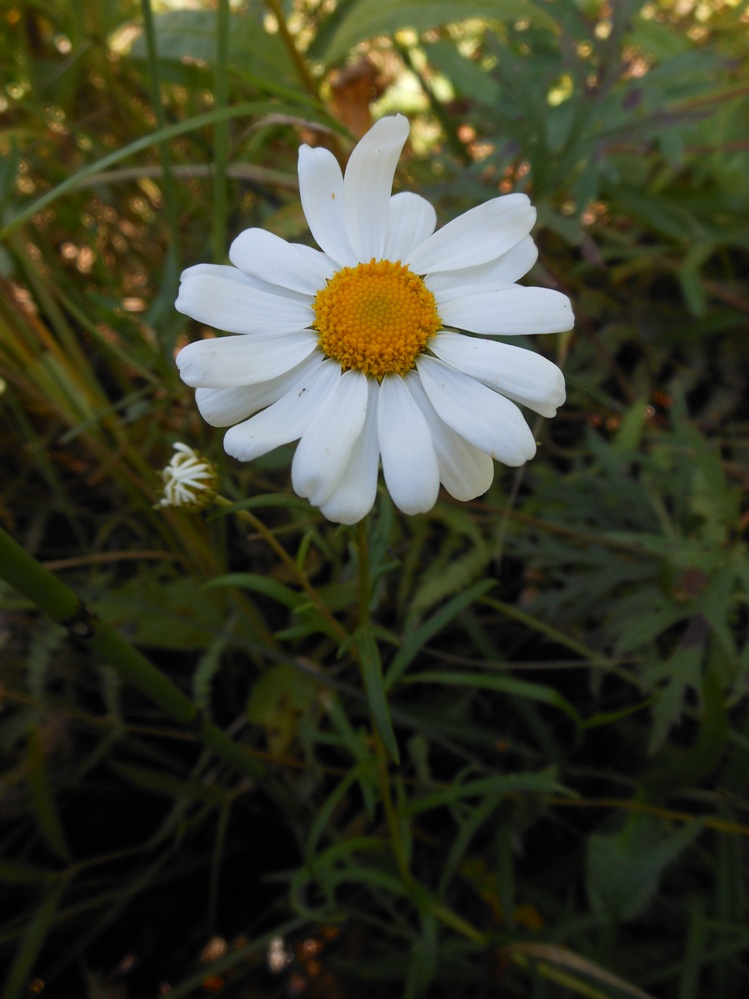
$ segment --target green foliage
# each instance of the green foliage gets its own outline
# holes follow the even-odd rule
[[[196,996],[211,988],[228,996],[466,997],[736,999],[746,996],[749,623],[747,346],[749,243],[746,4],[545,0],[366,1],[173,5],[117,0],[86,5],[15,0],[0,15],[0,526],[40,562],[1,558],[0,726],[0,996],[59,995]],[[231,238],[254,225],[298,241],[309,240],[295,185],[299,142],[323,140],[345,160],[352,113],[407,112],[414,129],[396,186],[430,197],[442,223],[498,193],[528,189],[538,210],[540,256],[530,281],[569,293],[578,319],[574,334],[527,343],[564,365],[569,398],[556,420],[533,424],[540,454],[522,471],[502,470],[484,498],[464,505],[443,496],[428,516],[401,517],[383,491],[364,531],[336,528],[290,491],[287,447],[245,467],[222,455],[221,434],[196,418],[192,393],[176,377],[173,350],[200,332],[172,308],[181,264],[224,260]],[[156,508],[158,473],[179,439],[216,462],[225,500],[202,516]],[[376,66],[378,95],[334,92],[337,74],[364,56]],[[106,639],[79,645],[62,625],[80,609],[73,592],[99,613]]]
[[[587,872],[586,889],[592,910],[600,920],[607,920],[613,913],[618,920],[632,920],[643,912],[657,891],[664,869],[671,864],[694,842],[701,830],[697,822],[684,826],[663,838],[658,838],[652,822],[648,817],[635,812],[628,817],[622,829],[613,833],[597,833],[589,836],[587,848]]]

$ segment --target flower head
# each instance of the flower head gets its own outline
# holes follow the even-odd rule
[[[173,445],[175,452],[167,466],[162,469],[161,475],[164,483],[162,498],[154,505],[158,508],[178,507],[192,512],[207,508],[216,497],[218,483],[216,471],[211,463],[187,445],[178,442]]]
[[[388,490],[397,506],[408,514],[428,511],[436,501],[440,483],[458,500],[473,499],[487,490],[493,478],[493,458],[517,467],[535,455],[535,440],[516,403],[551,417],[565,397],[563,373],[543,356],[486,336],[559,332],[573,327],[570,299],[554,290],[517,285],[538,255],[530,234],[536,214],[525,194],[504,195],[474,208],[436,231],[436,212],[426,200],[413,193],[390,194],[394,172],[409,131],[408,121],[400,115],[379,120],[353,149],[344,177],[333,155],[323,148],[300,147],[299,178],[302,206],[319,250],[288,242],[262,229],[246,229],[230,245],[231,266],[199,264],[184,272],[176,308],[193,319],[239,336],[206,339],[187,345],[176,358],[184,382],[197,388],[196,401],[203,416],[212,426],[229,427],[223,443],[228,454],[247,462],[281,445],[299,440],[292,465],[292,486],[334,522],[355,523],[367,514],[375,500],[380,460]]]

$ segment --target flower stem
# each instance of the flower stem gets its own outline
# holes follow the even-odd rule
[[[359,628],[365,628],[369,626],[370,622],[369,606],[370,602],[369,573],[369,552],[367,532],[367,521],[365,517],[356,524],[356,542],[358,554],[359,612]]]
[[[163,177],[162,189],[170,238],[167,250],[165,269],[165,284],[170,290],[176,287],[179,270],[178,249],[180,243],[179,236],[178,211],[176,194],[177,190],[173,179],[171,158],[168,144],[164,141],[158,143],[158,151]],[[159,130],[166,128],[166,119],[160,86],[160,71],[157,39],[151,0],[141,0],[141,9],[146,47],[153,113]],[[168,347],[170,356],[172,344]]]
[[[113,628],[101,619],[66,585],[37,561],[0,528],[0,576],[20,593],[32,601],[40,611],[67,628],[71,637],[83,643],[96,655],[108,662],[126,682],[135,687],[173,719],[191,728],[200,742],[245,775],[256,778],[263,775],[265,768],[235,743],[217,726],[177,687]]]
[[[214,195],[212,237],[212,246],[214,262],[220,264],[224,262],[226,253],[226,227],[228,211],[228,196],[226,170],[229,154],[229,120],[217,121],[214,127]],[[231,24],[231,15],[229,0],[217,0],[216,16],[215,106],[221,108],[229,105],[229,48]]]
[[[393,798],[389,756],[370,706],[372,737],[375,749],[378,784],[393,854],[400,876],[411,895],[417,885],[410,870],[408,858],[400,833],[398,816]],[[356,526],[355,536],[358,555],[359,609],[359,627],[362,630],[370,627],[370,600],[369,551],[367,531],[367,519],[363,518]],[[358,653],[357,657],[361,669],[361,657]]]

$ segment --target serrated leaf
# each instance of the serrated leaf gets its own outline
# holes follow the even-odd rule
[[[685,826],[665,838],[660,838],[649,816],[633,813],[622,830],[611,833],[591,835],[588,839],[586,889],[591,907],[598,916],[609,921],[613,919],[628,920],[634,918],[644,910],[657,890],[663,872],[694,840],[703,828],[698,821]]]

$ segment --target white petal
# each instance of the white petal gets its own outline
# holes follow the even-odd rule
[[[229,265],[220,265],[205,263],[200,263],[188,267],[182,271],[180,278],[180,282],[184,282],[198,275],[205,275],[225,278],[228,280],[235,280],[241,283],[250,284],[247,278],[233,266]]]
[[[184,282],[196,276],[208,276],[219,277],[234,281],[249,288],[253,288],[267,293],[274,296],[280,296],[309,305],[311,296],[296,291],[290,288],[281,288],[277,285],[245,273],[232,265],[196,264],[186,269],[181,276],[181,281]]]
[[[337,267],[325,254],[310,247],[290,243],[275,235],[262,229],[253,228],[244,231],[232,243],[229,253],[230,259],[235,266],[247,274],[272,284],[291,289],[313,297],[332,275]]]
[[[226,276],[225,272],[220,275],[202,272],[189,274],[183,279],[175,306],[177,310],[204,324],[232,333],[277,333],[301,330],[311,325],[314,315],[311,305],[282,295],[273,295],[253,287],[249,282]]]
[[[241,385],[250,385],[265,381],[289,371],[307,357],[316,348],[316,337],[310,330],[287,334],[236,336],[205,339],[188,344],[177,354],[176,361],[182,380],[191,387],[225,388]]]
[[[536,262],[538,255],[538,250],[531,236],[527,236],[497,259],[471,268],[430,274],[425,279],[425,284],[439,301],[464,296],[468,291],[497,289],[513,284],[527,273]]]
[[[291,474],[293,488],[297,494],[308,499],[314,506],[319,506],[330,498],[343,476],[354,446],[362,430],[366,414],[368,390],[366,376],[359,372],[348,371],[340,376],[333,389],[321,403],[303,433],[293,460]]]
[[[353,150],[346,168],[344,183],[344,217],[349,241],[360,262],[369,262],[372,258],[381,259],[384,253],[393,178],[399,157],[409,133],[409,122],[403,115],[381,118],[362,138]]]
[[[510,466],[519,466],[534,456],[536,449],[534,438],[519,409],[509,400],[466,375],[436,359],[423,355],[417,361],[417,368],[424,388],[438,415],[461,436],[493,457]]]
[[[518,193],[499,197],[469,210],[440,229],[414,250],[405,262],[417,273],[421,275],[438,271],[454,270],[479,264],[495,259],[514,246],[529,233],[535,221],[536,212],[526,195]]]
[[[377,409],[379,386],[375,380],[367,379],[368,397],[365,421],[359,437],[355,443],[348,463],[340,480],[330,498],[320,505],[321,512],[332,523],[356,524],[368,514],[375,502],[379,467],[379,448],[377,434]]]
[[[565,402],[565,385],[563,373],[555,364],[540,354],[515,346],[453,333],[441,333],[429,340],[429,350],[444,361],[473,378],[477,379],[489,387],[547,417],[555,417],[557,408]]]
[[[389,202],[388,221],[384,252],[384,258],[394,261],[403,260],[410,252],[433,233],[436,225],[436,212],[432,205],[425,199],[418,195],[404,191],[391,197]]]
[[[378,414],[378,438],[385,481],[389,492],[396,506],[406,514],[414,514],[429,511],[436,501],[439,489],[439,468],[428,424],[400,376],[390,375],[385,377],[379,387]]]
[[[494,474],[494,464],[490,455],[471,444],[440,419],[429,400],[417,375],[410,373],[405,382],[428,423],[438,460],[441,481],[451,495],[461,501],[469,501],[486,492],[492,483]]]
[[[299,151],[298,170],[301,202],[311,233],[322,250],[343,267],[357,264],[357,258],[350,246],[346,232],[344,217],[343,177],[336,159],[329,150],[302,145]]]
[[[227,427],[246,419],[254,413],[272,404],[284,395],[299,377],[321,363],[323,355],[319,352],[313,352],[310,356],[286,373],[256,385],[241,385],[229,388],[197,388],[195,395],[196,404],[204,420],[213,427]]]
[[[497,291],[480,291],[439,304],[439,315],[445,325],[482,334],[507,335],[552,333],[570,330],[575,323],[569,298],[561,293],[550,289],[513,285]]]
[[[325,400],[341,376],[339,365],[332,361],[324,361],[293,382],[287,393],[266,409],[228,430],[224,438],[224,448],[229,455],[243,461],[250,461],[282,445],[298,439],[309,424],[317,409]]]

